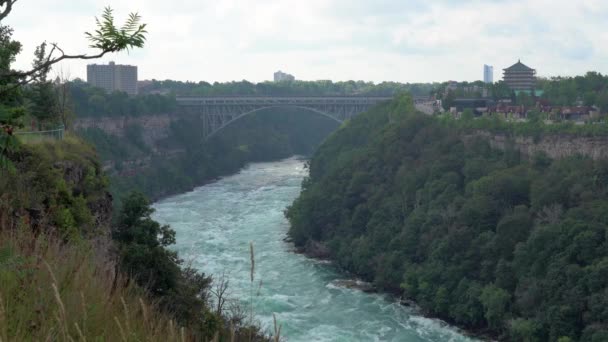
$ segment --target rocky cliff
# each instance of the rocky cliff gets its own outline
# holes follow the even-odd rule
[[[105,133],[123,138],[125,134],[127,127],[134,125],[140,126],[144,132],[143,137],[146,144],[154,150],[156,149],[157,142],[169,136],[171,123],[179,118],[174,113],[169,114],[155,115],[149,115],[137,117],[123,116],[95,118],[82,118],[75,121],[74,126],[75,130],[81,130],[89,128],[97,128],[103,130]]]
[[[471,143],[475,137],[481,137],[488,140],[491,146],[497,149],[504,150],[507,148],[516,148],[525,157],[530,158],[540,152],[544,153],[549,157],[553,159],[559,159],[579,155],[591,158],[594,160],[608,159],[608,137],[589,137],[569,135],[546,135],[538,138],[526,136],[510,136],[503,134],[497,134],[483,131],[479,131],[471,135],[464,136],[465,143]]]

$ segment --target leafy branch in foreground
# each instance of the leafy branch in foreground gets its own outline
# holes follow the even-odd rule
[[[110,7],[106,7],[100,19],[96,17],[96,24],[97,28],[93,33],[85,32],[87,39],[91,42],[90,47],[98,50],[97,54],[68,54],[56,43],[50,43],[50,52],[38,63],[30,71],[20,71],[10,70],[1,74],[0,77],[13,77],[19,79],[17,85],[21,85],[29,83],[41,77],[46,74],[51,66],[63,60],[72,60],[76,59],[85,60],[101,58],[108,53],[123,51],[143,47],[146,39],[146,24],[141,23],[141,17],[136,13],[131,13],[123,26],[119,28],[116,26],[113,11]]]

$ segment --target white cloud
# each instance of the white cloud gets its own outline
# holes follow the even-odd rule
[[[512,0],[496,1],[348,0],[134,0],[127,2],[116,0],[66,0],[59,2],[53,0],[19,1],[7,22],[15,28],[15,37],[24,43],[24,52],[17,62],[23,69],[29,65],[34,46],[44,40],[59,42],[67,51],[80,52],[88,45],[82,32],[93,29],[93,17],[101,13],[105,5],[111,5],[122,19],[129,11],[138,11],[149,25],[149,39],[145,49],[104,58],[101,62],[113,60],[119,63],[134,64],[140,66],[140,78],[221,81],[247,79],[253,81],[269,79],[274,71],[281,69],[292,73],[301,79],[364,80],[414,82],[418,81],[473,80],[481,78],[483,64],[493,64],[498,71],[519,59],[537,69],[540,75],[580,74],[590,70],[608,73],[608,34],[602,29],[608,16],[608,2],[604,0]],[[76,76],[85,77],[85,62],[69,62],[62,66]]]

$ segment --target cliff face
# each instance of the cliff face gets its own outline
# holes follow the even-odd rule
[[[517,149],[524,156],[531,159],[536,153],[543,152],[549,157],[553,159],[561,159],[573,156],[580,155],[597,160],[608,159],[608,137],[587,137],[567,135],[550,135],[544,136],[537,140],[533,137],[516,136],[514,137],[505,135],[479,131],[476,134],[464,136],[465,143],[470,143],[476,137],[481,137],[488,140],[492,148],[503,150],[509,147]]]
[[[109,134],[124,138],[127,127],[134,125],[140,126],[143,130],[143,139],[146,144],[155,151],[157,142],[168,137],[171,123],[177,119],[176,114],[164,114],[160,115],[150,115],[138,117],[118,116],[120,117],[87,118],[77,119],[74,124],[75,130],[81,130],[89,128],[98,128]]]

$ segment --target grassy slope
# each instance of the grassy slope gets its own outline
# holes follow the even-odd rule
[[[35,236],[29,227],[24,226],[16,230],[5,230],[0,232],[0,336],[3,341],[81,340],[98,341],[142,340],[149,341],[177,341],[179,332],[171,318],[160,313],[152,302],[148,300],[143,290],[131,285],[125,285],[126,278],[115,279],[112,264],[102,259],[91,250],[89,243],[65,244],[46,234]]]

